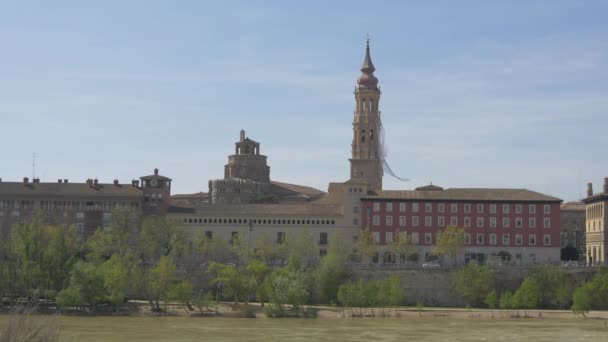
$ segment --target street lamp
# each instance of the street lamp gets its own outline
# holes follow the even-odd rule
[[[252,219],[249,219],[247,224],[248,228],[248,248],[247,252],[249,253],[251,248],[250,243],[251,245],[251,233],[253,229],[253,223]]]

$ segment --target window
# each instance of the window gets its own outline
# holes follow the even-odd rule
[[[353,220],[353,225],[357,226],[358,224],[358,220],[359,219],[355,218]]]
[[[399,206],[399,211],[402,212],[406,212],[406,203],[400,203]]]
[[[536,245],[536,236],[535,234],[531,234],[527,237],[529,237],[529,241],[528,244],[531,245]]]
[[[451,207],[451,213],[456,213],[457,211],[457,204],[453,203],[452,203],[450,207]]]
[[[536,223],[535,218],[529,218],[529,228],[534,228],[536,227]]]
[[[439,203],[438,206],[438,212],[443,213],[444,211],[444,203]]]
[[[438,219],[438,226],[440,227],[444,227],[445,225],[445,220],[444,216],[439,216]]]
[[[385,235],[385,241],[388,245],[388,243],[392,243],[393,241],[393,232],[386,232]]]
[[[403,227],[406,226],[406,216],[399,216],[399,226]]]
[[[358,213],[358,207],[356,206],[354,207],[353,208],[353,213],[356,213],[354,214]]]
[[[458,225],[458,221],[457,216],[451,216],[450,221],[450,225],[454,227],[457,227]]]
[[[515,227],[518,228],[522,228],[523,224],[523,219],[520,217],[516,217],[515,222]]]
[[[234,231],[232,232],[231,233],[231,238],[230,243],[232,244],[237,241],[239,240],[239,233],[235,231]],[[278,238],[277,241],[278,243],[282,243]]]
[[[471,211],[471,206],[470,204],[466,204],[465,203],[464,208],[465,213],[470,213]]]
[[[393,208],[393,203],[391,202],[387,202],[386,205],[386,211],[388,212],[392,212]]]
[[[510,205],[508,204],[503,204],[502,209],[503,209],[503,213],[505,213],[505,214],[510,212]]]
[[[328,233],[326,232],[320,232],[319,240],[319,244],[322,245],[326,245],[328,242]]]
[[[484,234],[477,234],[477,245],[484,245],[484,238],[485,238]]]
[[[77,231],[79,234],[83,234],[84,232],[84,224],[82,223],[77,223],[76,225]],[[104,230],[106,230],[105,228]]]
[[[470,227],[471,225],[471,218],[469,217],[465,217],[464,220],[464,226],[466,227]]]
[[[490,213],[495,214],[497,210],[497,208],[496,204],[490,204]]]
[[[490,234],[490,245],[496,245],[497,243],[497,235],[495,234]]]
[[[387,216],[386,215],[385,220],[387,226],[392,226],[393,224],[393,217],[391,216]]]
[[[425,216],[425,224],[424,222],[425,227],[429,227],[432,226],[432,217],[430,216]]]
[[[380,203],[378,202],[374,202],[373,205],[373,211],[376,212],[380,211]]]
[[[412,243],[415,244],[419,244],[419,233],[417,232],[412,232]]]
[[[380,241],[380,233],[378,232],[372,232],[372,236],[374,244],[375,243],[379,243]]]
[[[361,142],[365,142],[365,131],[363,128],[361,131]],[[363,101],[363,106],[365,109],[365,104]]]
[[[425,244],[432,244],[432,233],[427,233],[429,232],[425,233]]]
[[[484,213],[484,204],[477,204],[477,213]]]
[[[546,247],[547,246],[551,245],[551,239],[549,234],[545,234],[544,236],[543,234],[543,243]]]
[[[550,218],[544,218],[543,221],[543,228],[550,228]]]
[[[380,224],[380,216],[378,215],[374,215],[373,218],[373,225],[375,226],[379,226]]]
[[[208,240],[212,240],[213,238],[213,232],[211,231],[205,231],[205,238]]]
[[[520,204],[516,204],[515,207],[515,211],[517,214],[521,214],[522,212],[522,205]]]
[[[517,246],[521,246],[522,244],[522,235],[520,234],[516,234],[515,237],[515,243]]]
[[[504,246],[508,246],[510,242],[510,238],[509,234],[503,234],[502,241],[502,245]]]
[[[550,205],[544,205],[544,209],[543,209],[545,214],[549,214],[550,212]]]
[[[432,203],[425,203],[425,212],[429,213],[432,212]]]
[[[83,220],[84,218],[84,212],[77,212],[76,215],[76,219],[79,220]]]
[[[413,216],[412,219],[412,225],[415,226],[419,226],[419,217],[417,216]]]
[[[471,244],[471,234],[469,233],[465,233],[464,236],[464,243],[467,244]]]
[[[319,251],[319,255],[321,258],[325,256],[327,254],[327,250],[325,249],[320,249]]]
[[[496,228],[497,226],[497,224],[496,217],[490,217],[490,227],[492,228]]]
[[[285,241],[285,232],[277,232],[277,243],[279,244],[283,244]]]
[[[534,214],[536,211],[536,205],[534,204],[530,204],[529,206],[529,210],[528,208],[530,214]]]
[[[414,212],[418,212],[419,210],[419,203],[412,203],[412,211]]]
[[[477,217],[477,227],[480,228],[484,227],[485,224],[484,219],[483,217]]]
[[[510,222],[509,218],[503,218],[502,223],[503,228],[509,228],[510,224]]]

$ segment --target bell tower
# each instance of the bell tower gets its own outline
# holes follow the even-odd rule
[[[369,38],[367,42],[365,58],[361,70],[362,74],[358,79],[354,94],[356,100],[356,104],[354,113],[353,130],[352,153],[351,159],[349,159],[351,168],[350,177],[353,180],[357,180],[366,182],[372,191],[382,190],[383,164],[380,147],[380,134],[381,123],[379,107],[379,101],[381,93],[378,87],[378,80],[373,74],[375,68],[370,57]]]

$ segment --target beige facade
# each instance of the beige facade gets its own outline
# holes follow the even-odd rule
[[[585,224],[586,236],[586,259],[589,264],[605,264],[608,260],[608,235],[606,207],[608,204],[608,177],[604,179],[603,192],[594,194],[592,184],[588,184],[587,194],[588,198],[582,199],[586,206],[586,220]]]

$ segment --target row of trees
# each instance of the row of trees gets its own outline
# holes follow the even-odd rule
[[[608,269],[602,268],[589,282],[582,282],[576,279],[574,275],[557,266],[544,265],[531,268],[521,284],[514,290],[502,287],[501,282],[497,281],[496,274],[490,267],[470,264],[463,268],[454,272],[452,276],[453,289],[464,298],[469,306],[481,306],[485,305],[490,308],[513,309],[528,309],[555,308],[566,309],[571,308],[576,312],[584,314],[592,309],[608,309]]]
[[[363,317],[367,315],[376,316],[374,308],[380,308],[380,316],[387,316],[386,308],[394,308],[403,304],[404,300],[404,291],[402,287],[400,278],[397,276],[393,276],[388,279],[348,282],[341,285],[337,294],[340,305],[348,311],[351,317]],[[372,308],[369,312],[363,308]]]

